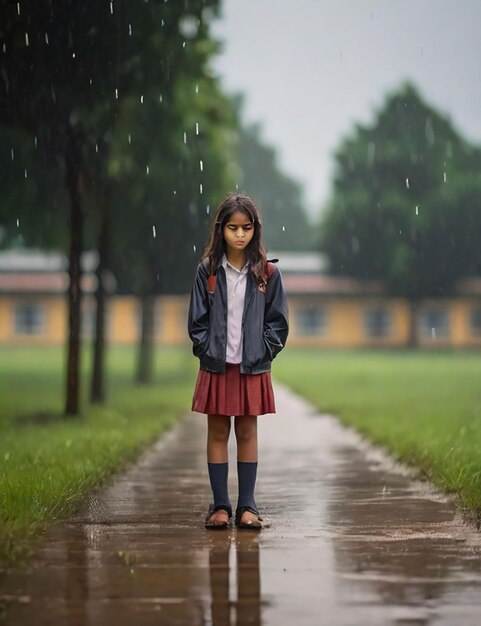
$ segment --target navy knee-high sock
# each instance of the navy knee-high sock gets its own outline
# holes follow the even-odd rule
[[[210,482],[212,490],[215,508],[223,507],[227,508],[230,513],[231,511],[231,505],[228,494],[228,462],[222,463],[212,463],[208,462],[208,469]]]
[[[239,492],[237,508],[248,506],[257,511],[257,507],[254,498],[254,493],[256,480],[257,468],[258,462],[245,462],[237,461],[238,480]]]

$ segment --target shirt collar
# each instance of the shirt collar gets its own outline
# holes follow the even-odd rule
[[[247,273],[249,264],[247,262],[240,270],[229,263],[227,260],[226,254],[224,253],[221,261],[221,265],[226,269],[228,267],[232,268],[234,270],[239,273],[243,273],[243,274]]]

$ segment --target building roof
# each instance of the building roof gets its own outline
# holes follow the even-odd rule
[[[287,273],[307,273],[318,274],[326,271],[328,264],[326,256],[318,252],[302,252],[280,251],[269,251],[267,255],[268,259],[275,258],[279,259],[278,265],[283,275]]]
[[[348,277],[339,277],[324,275],[296,274],[283,274],[283,281],[285,289],[288,294],[308,294],[341,295],[381,295],[385,293],[381,283],[373,281],[361,281]]]
[[[69,282],[68,272],[0,272],[0,293],[8,293],[55,294],[65,294],[67,290]],[[83,274],[81,278],[81,285],[83,293],[91,293],[95,292],[97,285],[97,277],[93,274]]]
[[[37,249],[13,249],[9,250],[0,250],[0,272],[21,272],[25,271],[34,272],[52,272],[67,271],[68,267],[68,258],[63,252],[54,250],[48,251]],[[98,264],[98,253],[95,249],[91,251],[84,251],[81,256],[81,263],[82,271],[86,273],[94,272]]]
[[[15,249],[0,251],[0,293],[45,294],[66,294],[69,282],[67,257],[61,251],[47,251],[35,249]],[[81,256],[81,265],[83,273],[81,279],[82,292],[87,293],[92,293],[96,290],[98,281],[94,272],[98,264],[98,251],[84,251]],[[115,289],[115,281],[113,275],[108,271],[107,278],[107,290],[112,293]]]

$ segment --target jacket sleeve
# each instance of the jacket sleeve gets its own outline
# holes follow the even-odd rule
[[[207,286],[207,271],[203,265],[199,264],[191,292],[190,299],[188,317],[188,334],[193,343],[193,352],[195,356],[200,357],[204,350],[206,349],[209,335],[209,323],[210,313],[209,300]]]
[[[269,359],[273,360],[276,356],[285,346],[288,334],[288,311],[287,298],[284,289],[281,274],[277,266],[269,280],[266,289],[264,326],[263,337]]]

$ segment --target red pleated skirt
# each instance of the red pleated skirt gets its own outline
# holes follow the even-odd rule
[[[275,413],[275,404],[270,372],[250,375],[240,373],[240,364],[232,364],[226,363],[226,373],[216,373],[203,370],[199,370],[192,403],[192,410],[203,414],[232,416],[247,415],[261,415],[269,413]]]

